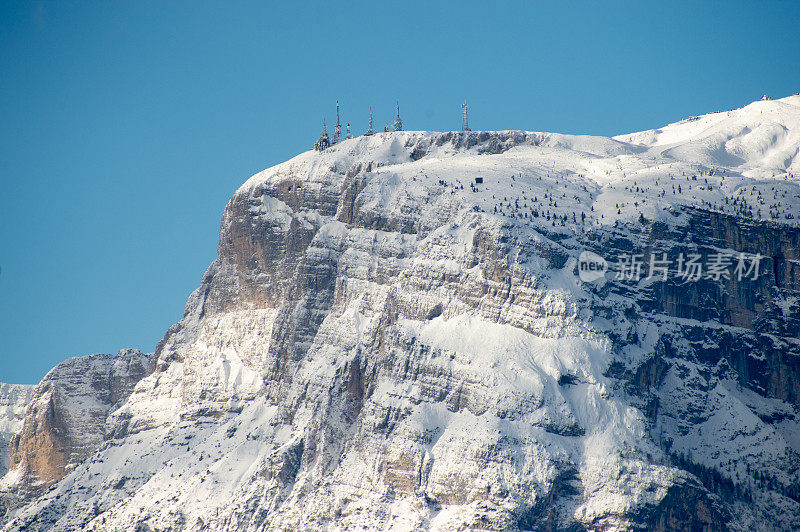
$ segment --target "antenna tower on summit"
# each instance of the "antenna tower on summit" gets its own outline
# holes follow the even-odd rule
[[[332,143],[337,143],[340,141],[341,135],[340,112],[339,114],[339,102],[337,99],[336,106],[336,123]]]
[[[463,122],[462,125],[462,131],[471,131],[468,125],[468,118],[467,114],[468,108],[466,101],[465,102],[461,104]]]
[[[314,143],[314,149],[318,151],[323,151],[331,145],[326,126],[325,120],[323,117],[323,132],[319,139]]]
[[[375,133],[374,129],[373,128],[373,119],[372,108],[370,105],[370,108],[369,129],[364,134],[365,136],[374,135]]]
[[[402,131],[403,129],[403,124],[399,114],[399,101],[398,99],[397,104],[396,117],[392,125],[393,132],[394,131]]]

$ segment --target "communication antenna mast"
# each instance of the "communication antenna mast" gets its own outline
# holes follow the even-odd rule
[[[403,124],[399,114],[399,99],[397,102],[396,113],[396,117],[393,123],[393,128],[392,126],[393,131],[402,131],[403,129]]]
[[[367,136],[376,134],[373,128],[373,120],[372,107],[370,106],[369,128],[365,134],[363,134]]]
[[[462,131],[471,131],[471,130],[468,125],[468,116],[467,114],[468,110],[468,106],[466,102],[465,100],[465,102],[461,104],[462,114],[463,123],[462,124]]]
[[[340,112],[339,114],[339,102],[337,99],[336,106],[336,123],[332,143],[337,143],[340,141],[341,135]]]
[[[353,135],[351,133],[350,127],[350,123],[347,123],[346,126],[346,134],[345,138],[348,139],[354,138],[353,137]]]

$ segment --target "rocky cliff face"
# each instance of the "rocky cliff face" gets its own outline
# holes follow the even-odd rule
[[[106,439],[96,438],[70,463],[66,454],[26,452],[24,443],[60,430],[23,430],[11,454],[68,473],[53,489],[9,516],[8,529],[296,529],[685,530],[780,530],[800,527],[798,382],[799,360],[798,230],[792,220],[800,214],[800,192],[793,159],[764,157],[751,120],[773,120],[790,132],[778,139],[791,143],[800,127],[798,98],[755,104],[712,124],[729,137],[697,144],[695,135],[669,146],[657,144],[662,134],[614,139],[535,133],[390,133],[348,140],[321,153],[306,153],[252,177],[230,200],[222,219],[218,256],[187,303],[184,316],[160,342],[150,372],[102,414]],[[611,272],[593,282],[580,280],[578,256],[588,249],[611,261],[641,254],[645,274],[656,256],[732,254],[764,255],[755,271],[739,280],[732,263],[727,277],[681,280],[674,262],[666,274],[631,278]],[[41,384],[26,417],[45,427],[48,404]],[[720,157],[719,149],[737,152],[737,159]]]
[[[100,354],[70,359],[52,369],[38,386],[27,389],[26,409],[9,442],[10,471],[0,484],[0,488],[5,496],[5,512],[39,495],[47,488],[63,478],[72,469],[97,450],[104,437],[106,419],[109,413],[120,406],[130,394],[134,386],[148,371],[149,356],[137,350],[127,349],[115,354]]]

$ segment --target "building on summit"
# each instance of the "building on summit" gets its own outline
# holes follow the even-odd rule
[[[323,132],[319,139],[314,143],[314,149],[318,151],[322,151],[331,146],[330,138],[329,138],[325,121],[323,117]]]

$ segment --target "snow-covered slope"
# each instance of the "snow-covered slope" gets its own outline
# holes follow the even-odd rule
[[[722,166],[740,171],[743,175],[766,179],[783,176],[787,173],[800,174],[800,155],[797,150],[800,145],[800,131],[797,126],[800,121],[800,93],[783,99],[756,101],[741,109],[695,117],[658,129],[614,137],[619,141],[647,146],[652,154],[662,154],[710,166]]]
[[[186,305],[185,316],[160,342],[152,369],[106,417],[104,442],[47,493],[10,515],[8,529],[319,529],[630,529],[779,530],[800,528],[798,409],[800,405],[800,183],[794,174],[800,121],[796,96],[614,139],[526,132],[385,133],[347,140],[322,152],[307,152],[252,177],[232,196],[223,217],[217,258]],[[674,261],[666,277],[616,278],[613,272],[593,282],[580,280],[577,260],[586,249],[614,262],[639,254],[646,274],[656,258],[696,255],[707,264],[722,251],[733,257],[727,276],[680,279]],[[748,277],[735,274],[738,259],[752,265],[755,254],[763,257]]]
[[[34,389],[33,385],[23,385],[0,383],[0,474],[5,475],[9,467],[8,445],[10,440],[22,427],[23,419],[26,407],[30,401]]]

